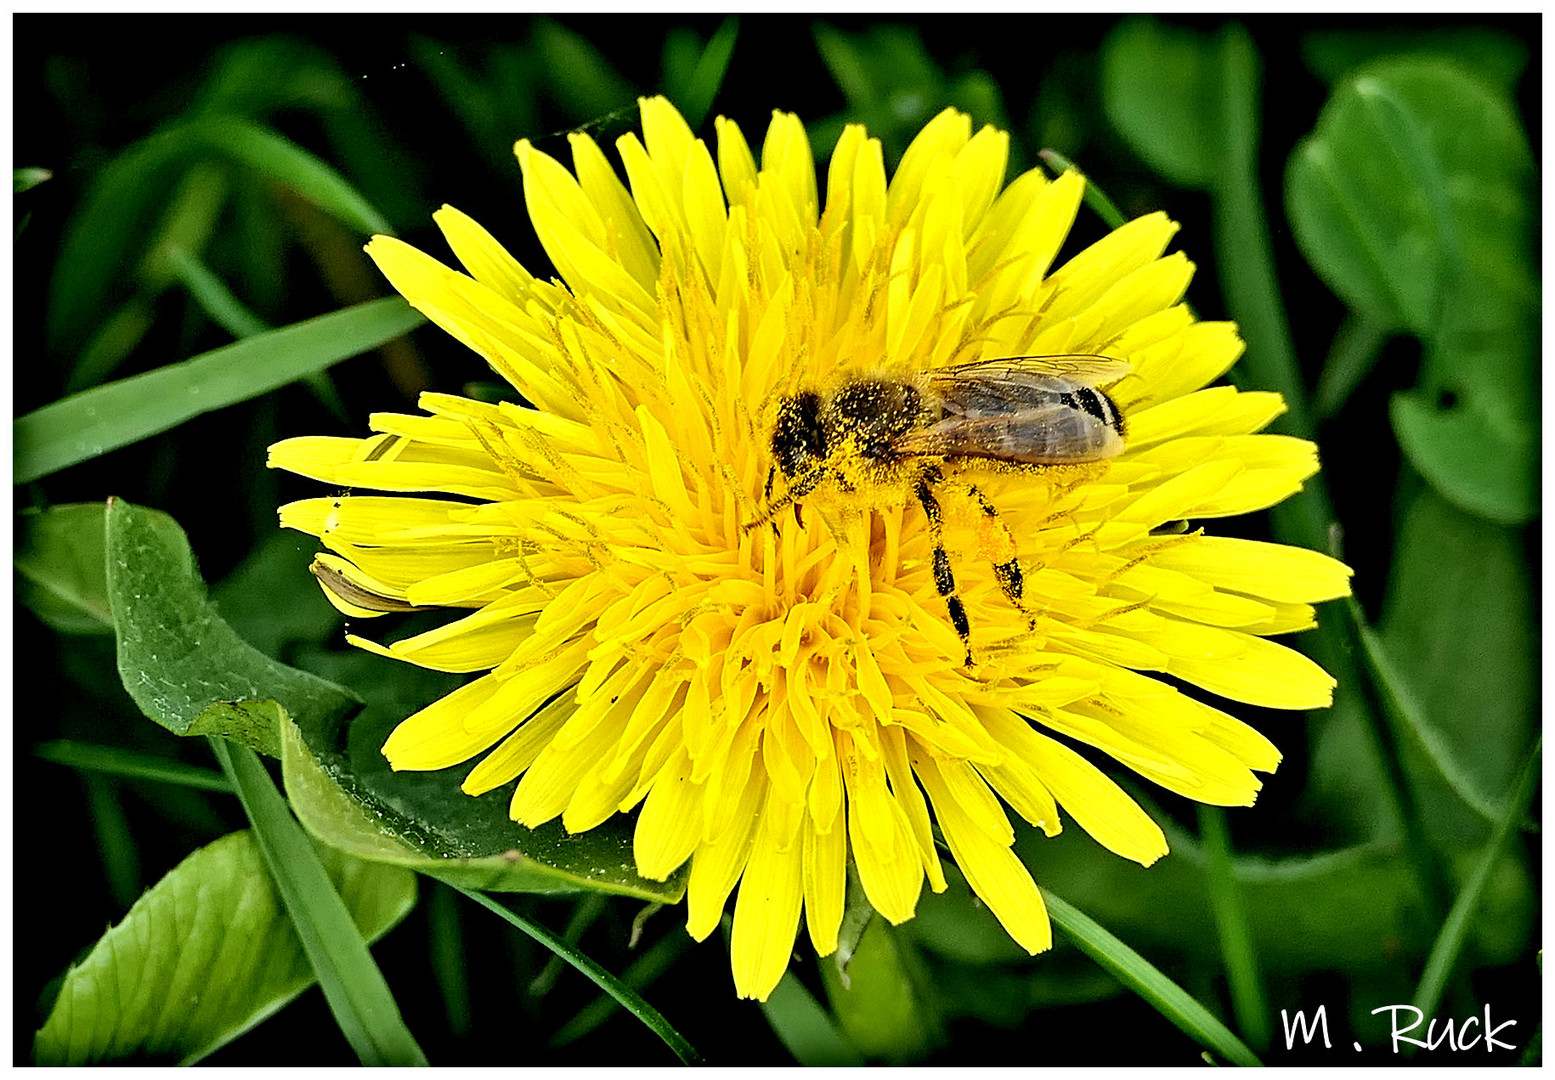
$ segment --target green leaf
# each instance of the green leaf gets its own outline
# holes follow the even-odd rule
[[[51,179],[53,175],[51,170],[38,167],[13,168],[13,194],[19,194],[35,187]]]
[[[30,481],[169,429],[194,416],[259,395],[371,349],[418,326],[425,319],[398,297],[372,301],[244,340],[156,370],[90,389],[50,404],[14,421],[15,454],[13,479],[17,484]]]
[[[1498,524],[1515,525],[1532,519],[1539,511],[1539,442],[1537,432],[1519,423],[1510,433],[1482,408],[1456,402],[1444,408],[1441,399],[1414,390],[1396,393],[1390,404],[1390,415],[1398,440],[1410,462],[1437,491],[1464,509]]]
[[[799,1065],[810,1067],[860,1066],[865,1064],[863,1056],[836,1027],[828,1014],[790,970],[783,977],[761,1008],[774,1032]]]
[[[320,646],[338,634],[344,617],[324,598],[316,580],[308,570],[315,555],[315,541],[293,531],[277,529],[262,539],[241,564],[212,589],[212,598],[220,615],[242,638],[264,654],[272,656],[292,655],[287,651],[301,644]]]
[[[1430,57],[1449,61],[1510,93],[1526,69],[1530,52],[1523,38],[1488,27],[1449,27],[1367,30],[1338,30],[1309,33],[1301,38],[1301,52],[1304,63],[1315,76],[1332,85],[1355,69],[1383,59]]]
[[[358,707],[355,698],[338,686],[270,659],[240,639],[209,604],[184,533],[172,519],[116,499],[107,504],[108,591],[117,641],[117,667],[126,689],[147,716],[177,734],[222,734],[274,756],[280,756],[274,701],[295,715],[337,720]]]
[[[1390,411],[1396,436],[1408,460],[1439,492],[1463,509],[1501,523],[1524,523],[1539,511],[1536,449],[1540,442],[1538,393],[1539,292],[1533,251],[1537,227],[1534,160],[1511,101],[1453,64],[1409,59],[1372,65],[1341,85],[1288,168],[1288,208],[1295,235],[1316,271],[1352,309],[1381,328],[1406,328],[1426,345],[1418,387],[1395,397]]]
[[[186,1064],[198,1060],[266,1018],[315,981],[295,931],[286,917],[251,832],[241,831],[219,839],[189,856],[135,903],[123,921],[108,931],[83,961],[69,970],[54,1007],[34,1042],[34,1060],[45,1065],[84,1064],[129,1058],[175,1060]],[[319,853],[361,936],[376,940],[409,912],[415,897],[414,877],[389,867],[370,866],[322,849]]]
[[[1261,1063],[1251,1050],[1198,1002],[1135,952],[1082,912],[1044,889],[1043,894],[1054,924],[1083,951],[1192,1038],[1228,1062],[1245,1066],[1257,1066]]]
[[[944,1039],[939,1022],[923,992],[909,950],[901,936],[882,919],[871,920],[849,962],[846,976],[825,961],[820,966],[823,983],[841,1031],[864,1056],[896,1064],[918,1061]]]
[[[113,626],[107,591],[104,503],[63,505],[19,515],[15,563],[18,573],[18,599],[48,625],[64,634],[112,634]]]
[[[1425,490],[1404,509],[1398,529],[1389,584],[1377,635],[1393,691],[1405,704],[1402,717],[1425,754],[1421,762],[1486,819],[1498,819],[1538,725],[1540,659],[1537,599],[1524,538],[1519,531],[1497,526],[1464,514]],[[1443,815],[1452,799],[1422,798],[1429,832],[1440,839],[1477,840],[1478,827],[1466,835]]]
[[[511,791],[495,791],[475,798],[460,791],[461,768],[428,773],[392,773],[378,748],[403,715],[370,708],[353,720],[348,733],[319,724],[310,741],[299,724],[282,725],[282,766],[287,793],[302,824],[321,841],[358,857],[429,873],[451,883],[480,890],[543,893],[610,892],[673,904],[684,894],[685,872],[672,876],[668,882],[653,882],[636,875],[628,824],[617,818],[578,836],[569,836],[557,821],[532,830],[512,822],[506,813]]]
[[[1210,36],[1143,17],[1124,20],[1109,34],[1101,49],[1103,102],[1108,118],[1139,156],[1161,175],[1186,188],[1210,187],[1223,160],[1220,120],[1222,105],[1220,48]]]
[[[1429,141],[1417,118],[1384,81],[1370,77],[1345,83],[1328,102],[1313,133],[1297,147],[1287,171],[1287,210],[1299,246],[1320,277],[1350,308],[1381,327],[1427,334],[1440,316],[1445,279],[1457,257],[1456,236],[1447,199],[1446,179],[1432,156]]]
[[[364,1065],[427,1065],[426,1058],[403,1022],[395,1000],[308,837],[298,825],[260,759],[251,750],[212,739],[212,748],[236,790],[251,822],[258,847],[336,1021]],[[289,724],[284,714],[277,720]]]

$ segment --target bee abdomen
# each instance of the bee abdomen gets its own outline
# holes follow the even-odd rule
[[[1070,392],[1060,395],[1060,400],[1064,405],[1082,412],[1099,421],[1121,437],[1125,434],[1122,416],[1114,403],[1105,393],[1088,386],[1079,386]]]

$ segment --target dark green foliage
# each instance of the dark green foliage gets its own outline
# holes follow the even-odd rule
[[[433,1064],[671,1064],[673,1043],[488,910],[423,877],[416,912],[405,868],[514,892],[501,902],[621,979],[711,1063],[1170,1064],[1239,1060],[1246,1043],[1267,1064],[1395,1064],[1377,1007],[1436,997],[1436,1016],[1515,1018],[1507,1064],[1538,1045],[1538,812],[1513,801],[1538,734],[1538,193],[1528,124],[1538,116],[1537,16],[1483,20],[999,18],[557,17],[186,22],[175,55],[158,18],[17,16],[15,21],[15,497],[14,1060],[60,1060],[174,1060],[210,1051],[216,1064],[344,1064],[362,1057],[351,1006],[312,992],[240,1036],[315,978],[233,796],[199,730],[278,750],[291,813],[328,843],[320,862],[366,939],[405,919],[372,953],[407,1029]],[[264,469],[264,447],[293,434],[362,435],[369,411],[409,410],[422,389],[502,396],[482,362],[396,301],[360,249],[375,230],[447,257],[430,215],[444,201],[470,213],[539,276],[551,273],[523,212],[516,139],[568,161],[565,132],[584,127],[606,148],[637,123],[636,96],[665,92],[709,141],[716,115],[736,119],[757,152],[772,109],[797,111],[822,163],[844,122],[865,122],[893,164],[925,121],[950,104],[1012,132],[1011,176],[1049,148],[1072,160],[1130,217],[1161,208],[1184,225],[1178,244],[1200,267],[1188,298],[1203,318],[1236,318],[1251,346],[1234,378],[1288,397],[1282,430],[1319,441],[1325,471],[1268,521],[1238,521],[1246,534],[1335,551],[1356,568],[1356,602],[1324,605],[1320,629],[1295,639],[1342,681],[1334,708],[1305,719],[1234,707],[1287,755],[1257,805],[1205,828],[1189,802],[1131,786],[1168,833],[1173,853],[1148,871],[1104,852],[1072,824],[1055,840],[1024,830],[1016,848],[1041,886],[1066,902],[1051,953],[1027,958],[958,879],[901,928],[860,921],[851,978],[798,942],[799,961],[765,1007],[734,1000],[725,940],[689,943],[677,899],[684,883],[637,880],[623,820],[574,841],[555,827],[522,838],[535,861],[514,864],[505,789],[474,800],[456,793],[463,770],[394,775],[376,751],[393,724],[460,681],[352,650],[306,569],[314,541],[275,528],[274,508],[319,486]],[[221,1011],[123,1009],[123,1040],[82,1034],[89,986],[66,968],[172,977],[173,958],[98,952],[144,927],[188,928],[170,915],[202,888],[213,889],[272,962],[258,974],[234,954],[207,972],[242,983],[255,999]],[[1287,1047],[1280,1013],[1326,1005],[1335,1048]],[[1066,256],[1106,230],[1083,210]],[[300,835],[277,795],[268,825]],[[1415,1062],[1468,1064],[1471,1055],[1434,1051]],[[258,760],[233,768],[263,791]],[[605,893],[575,893],[602,868]]]

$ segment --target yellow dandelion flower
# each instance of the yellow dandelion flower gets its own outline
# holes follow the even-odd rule
[[[1099,751],[1168,789],[1211,805],[1248,805],[1281,755],[1260,733],[1151,673],[1236,701],[1297,710],[1329,704],[1333,680],[1305,657],[1267,639],[1313,625],[1313,603],[1348,593],[1348,569],[1314,552],[1173,526],[1266,508],[1293,494],[1318,467],[1313,444],[1259,431],[1284,409],[1279,395],[1212,386],[1243,350],[1234,324],[1196,322],[1181,300],[1194,266],[1166,249],[1177,227],[1159,212],[1131,222],[1054,269],[1081,200],[1082,178],[1029,172],[1004,186],[1008,136],[948,109],[922,130],[888,181],[879,143],[851,125],[831,153],[822,204],[812,151],[798,118],[776,112],[756,159],[737,125],[720,118],[712,152],[663,98],[641,102],[642,131],[617,140],[626,184],[587,134],[571,134],[572,170],[521,140],[516,147],[531,219],[560,280],[536,279],[475,222],[447,206],[434,216],[466,274],[386,236],[366,250],[409,302],[477,352],[531,404],[489,404],[427,392],[420,415],[374,414],[368,439],[292,438],[271,448],[270,464],[343,487],[394,493],[305,500],[281,508],[281,521],[324,542],[317,570],[335,604],[354,617],[431,605],[471,609],[462,619],[385,647],[353,636],[356,645],[441,671],[486,673],[401,723],[382,749],[395,769],[436,770],[479,757],[462,786],[473,795],[514,783],[510,817],[528,827],[558,818],[573,833],[633,811],[638,872],[662,880],[688,862],[688,930],[699,941],[713,930],[735,889],[731,963],[740,995],[765,999],[785,971],[802,918],[818,954],[836,950],[850,860],[871,906],[894,924],[912,917],[922,887],[945,888],[937,837],[1016,942],[1034,954],[1052,943],[1042,896],[1014,853],[1009,808],[1051,836],[1061,829],[1060,806],[1106,848],[1147,865],[1167,851],[1161,829],[1077,747]],[[1015,375],[1026,412],[990,414],[1004,428],[926,434],[925,409],[973,375],[1013,371],[1009,358],[1055,356],[1056,376]],[[1125,437],[1063,459],[1009,451],[1041,433],[1072,449],[1106,428]],[[879,455],[882,422],[895,457]]]

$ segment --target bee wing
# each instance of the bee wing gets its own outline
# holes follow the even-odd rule
[[[1081,384],[1104,387],[1120,380],[1133,369],[1127,361],[1095,354],[1063,354],[1059,355],[1038,355],[987,359],[950,367],[933,369],[924,373],[937,393],[944,394],[946,385],[969,379],[976,379],[992,383],[1022,382],[1047,377],[1067,378]]]
[[[1059,399],[1055,393],[1050,401],[1037,401],[995,412],[949,410],[952,414],[923,429],[906,434],[892,445],[899,454],[985,459],[1024,464],[1053,465],[1106,460],[1122,452],[1124,444],[1120,428]]]

